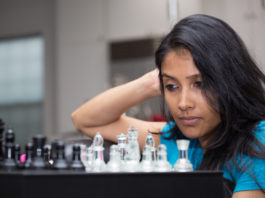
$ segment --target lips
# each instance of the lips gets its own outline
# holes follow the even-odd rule
[[[201,118],[199,117],[180,117],[179,120],[181,121],[182,125],[187,126],[194,126],[198,124],[200,122]]]

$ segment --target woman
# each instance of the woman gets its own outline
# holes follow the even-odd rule
[[[139,143],[142,148],[148,131],[157,132],[161,135],[155,135],[156,144],[162,143],[166,145],[168,150],[168,159],[172,165],[177,159],[177,147],[175,142],[176,138],[187,138],[191,140],[189,151],[191,161],[195,169],[208,170],[222,170],[225,178],[234,183],[233,198],[256,197],[265,197],[265,171],[261,170],[265,163],[265,104],[265,94],[264,89],[265,77],[250,57],[243,43],[234,31],[224,22],[216,18],[205,15],[193,15],[180,21],[164,39],[156,52],[156,64],[158,69],[151,72],[129,83],[108,90],[92,99],[83,105],[72,114],[73,121],[77,129],[93,137],[97,131],[100,131],[104,138],[116,142],[116,134],[125,133],[129,125],[135,125],[139,130]],[[148,122],[121,115],[130,108],[150,98],[161,95],[166,103],[169,110],[167,114],[168,122]]]

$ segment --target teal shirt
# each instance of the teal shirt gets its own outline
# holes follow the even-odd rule
[[[249,171],[254,175],[259,183],[264,190],[265,188],[265,160],[246,156],[243,156],[243,158],[241,161],[239,157],[240,162],[244,161],[244,163],[252,163],[248,170],[243,172],[240,171],[233,165],[232,160],[225,163],[222,168],[223,173],[223,177],[235,183],[235,187],[234,192],[246,190],[256,190],[260,189],[252,177],[249,173]],[[188,151],[188,157],[192,164],[195,170],[200,164],[202,160],[203,156],[203,150],[198,140],[199,139],[190,139],[190,143]],[[176,139],[165,139],[161,134],[160,139],[160,143],[166,145],[167,149],[167,154],[168,160],[173,167],[178,157],[178,149],[176,143]],[[254,131],[255,132],[255,136],[259,141],[265,145],[265,121],[261,121],[256,127]],[[170,133],[165,133],[175,126],[175,123],[171,123],[165,125],[162,131],[165,137],[169,137]],[[227,170],[227,164],[231,169],[232,170]],[[264,155],[265,157],[265,152]]]

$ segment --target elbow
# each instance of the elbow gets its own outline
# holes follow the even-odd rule
[[[81,131],[81,127],[80,120],[78,117],[79,117],[77,112],[76,111],[72,113],[71,116],[72,121],[74,126],[76,129],[76,130]]]

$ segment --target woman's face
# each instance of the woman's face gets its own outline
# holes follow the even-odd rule
[[[161,71],[164,89],[165,99],[172,115],[177,125],[184,135],[189,138],[199,138],[202,146],[207,144],[203,137],[214,129],[220,122],[220,115],[208,104],[206,99],[201,90],[201,76],[199,71],[195,65],[192,57],[189,51],[184,49],[181,49],[177,51],[171,51],[166,55],[162,65]]]

